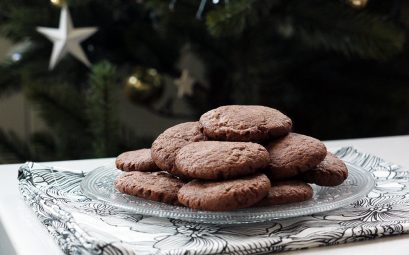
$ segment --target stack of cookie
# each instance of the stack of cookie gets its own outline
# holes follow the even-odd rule
[[[317,139],[292,132],[292,120],[277,110],[262,106],[229,105],[217,108],[203,114],[198,122],[188,122],[171,127],[158,136],[152,144],[152,148],[126,152],[118,156],[116,160],[117,168],[126,172],[118,177],[115,183],[116,188],[121,192],[151,200],[203,210],[218,211],[226,211],[249,207],[266,206],[305,201],[312,198],[313,191],[309,183],[325,186],[335,186],[340,184],[348,177],[348,170],[342,161],[327,151],[325,145]]]

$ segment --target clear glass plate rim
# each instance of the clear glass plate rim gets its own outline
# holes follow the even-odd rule
[[[135,213],[152,216],[163,217],[199,222],[232,224],[239,223],[249,223],[273,220],[315,214],[335,209],[351,203],[368,194],[375,187],[375,181],[372,174],[368,171],[355,165],[345,162],[347,164],[349,171],[360,173],[362,175],[367,175],[367,187],[363,188],[357,193],[342,200],[320,205],[316,208],[310,206],[306,208],[294,208],[290,211],[287,209],[280,209],[277,207],[257,207],[257,212],[251,211],[252,207],[228,212],[214,212],[193,210],[188,208],[163,204],[163,203],[148,201],[147,202],[157,204],[152,208],[147,208],[131,204],[124,205],[122,202],[117,202],[95,194],[89,191],[87,186],[87,181],[94,175],[96,175],[103,170],[114,170],[115,168],[112,164],[99,167],[89,173],[80,184],[81,188],[84,194],[92,198],[106,202],[111,205],[130,212]],[[300,206],[310,201],[307,201],[296,204]],[[131,200],[135,198],[126,194],[122,196],[129,196]],[[272,208],[280,210],[272,211]],[[322,189],[327,187],[319,187]]]

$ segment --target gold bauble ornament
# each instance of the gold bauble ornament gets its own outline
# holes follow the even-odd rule
[[[368,1],[369,0],[347,0],[347,3],[354,8],[359,9],[363,8],[367,5]]]
[[[61,7],[67,4],[67,0],[50,0],[50,3],[55,6]]]
[[[133,102],[137,104],[145,104],[150,103],[159,97],[163,91],[164,83],[163,77],[159,74],[157,70],[153,68],[146,68],[139,67],[128,77],[125,82],[125,92],[128,98]]]

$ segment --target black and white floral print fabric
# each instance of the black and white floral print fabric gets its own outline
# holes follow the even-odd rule
[[[344,160],[361,167],[372,173],[376,180],[376,188],[365,197],[342,209],[308,216],[263,223],[236,225],[219,225],[192,223],[173,219],[149,217],[127,213],[108,204],[90,199],[82,194],[79,185],[85,174],[63,171],[34,163],[25,163],[19,170],[19,188],[24,199],[66,254],[101,254],[105,255],[162,254],[258,254],[338,244],[404,233],[409,230],[409,169],[404,169],[374,156],[358,152],[350,147],[337,150],[336,155]]]

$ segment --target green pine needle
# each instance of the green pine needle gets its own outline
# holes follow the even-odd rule
[[[49,129],[50,133],[55,141],[55,151],[57,152],[54,159],[79,158],[88,157],[92,155],[90,151],[90,138],[87,132],[88,128],[88,123],[84,111],[85,105],[84,98],[80,92],[76,88],[71,85],[65,84],[38,84],[33,82],[32,84],[24,86],[24,91],[40,117],[44,120],[46,125]]]
[[[358,55],[363,58],[374,59],[385,59],[399,53],[403,48],[405,40],[405,32],[396,26],[391,22],[380,17],[366,12],[362,12],[358,13],[348,7],[342,6],[338,3],[330,2],[315,1],[317,4],[306,3],[302,1],[290,7],[288,11],[291,21],[289,25],[293,27],[295,37],[301,39],[305,44],[318,49],[323,48],[336,51],[348,56]]]
[[[92,145],[95,157],[102,157],[111,156],[116,153],[118,140],[118,125],[117,101],[118,95],[116,70],[114,66],[106,61],[93,65],[89,79],[89,90],[87,94],[87,116],[90,124],[89,129],[92,136]]]
[[[251,15],[253,1],[245,0],[238,0],[236,1],[232,1],[225,7],[219,8],[212,11],[208,13],[206,21],[207,26],[209,31],[212,35],[217,37],[225,35],[236,35],[241,33],[246,27],[248,21]]]
[[[31,159],[31,154],[30,150],[28,146],[16,133],[11,131],[6,132],[0,128],[0,163],[23,162]]]

